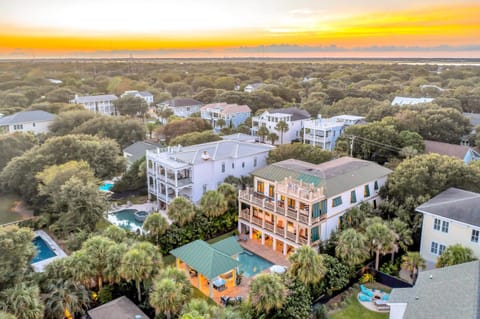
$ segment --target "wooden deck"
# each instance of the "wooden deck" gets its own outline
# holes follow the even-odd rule
[[[277,265],[281,265],[286,267],[290,267],[290,263],[287,258],[287,257],[269,247],[263,246],[259,241],[252,239],[247,239],[247,241],[239,241],[240,245],[245,249],[250,251]]]

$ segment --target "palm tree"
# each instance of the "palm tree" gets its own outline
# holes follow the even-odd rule
[[[97,280],[98,285],[98,289],[101,289],[103,284],[103,277],[104,271],[107,267],[106,260],[107,259],[103,257],[106,256],[108,250],[111,246],[116,245],[114,241],[108,238],[101,236],[93,236],[86,241],[82,246],[82,250],[86,253],[89,259],[90,263],[90,268],[95,271],[95,275]]]
[[[185,305],[182,309],[182,317],[180,318],[188,318],[188,315],[193,316],[191,317],[196,318],[196,316],[203,318],[212,318],[214,315],[215,309],[216,311],[215,307],[210,306],[205,299],[192,299],[190,302]]]
[[[455,265],[471,261],[476,260],[473,253],[472,249],[463,246],[459,244],[448,246],[438,259],[437,262],[436,267],[440,268],[443,267]]]
[[[394,263],[394,255],[398,250],[400,248],[405,251],[407,251],[408,247],[413,244],[412,231],[408,224],[402,221],[398,218],[391,220],[390,227],[393,231],[395,240],[394,246],[392,250],[392,258],[391,262]]]
[[[4,312],[0,310],[0,319],[16,319],[16,317],[14,315]]]
[[[222,184],[218,186],[217,191],[223,195],[229,205],[236,206],[237,200],[237,196],[238,192],[236,188],[232,185],[227,183],[222,183]]]
[[[249,298],[251,304],[258,313],[263,314],[261,313],[267,314],[274,310],[281,309],[285,302],[287,293],[287,288],[282,282],[279,276],[275,274],[259,274],[253,280],[250,285]]]
[[[221,129],[226,125],[226,121],[222,118],[218,119],[216,122],[216,126],[217,126]]]
[[[288,123],[282,120],[276,124],[275,129],[280,132],[280,138],[281,142],[279,143],[283,144],[283,136],[284,132],[285,132],[289,130],[289,126]]]
[[[59,319],[63,319],[67,311],[71,314],[79,313],[84,314],[90,301],[88,292],[84,286],[74,281],[70,280],[65,281],[60,279],[52,282],[48,285],[43,298],[45,305],[45,310],[46,318]]]
[[[177,287],[177,291],[178,289],[182,295],[187,300],[191,298],[192,292],[192,287],[190,283],[188,274],[184,270],[178,269],[174,267],[167,267],[161,271],[156,278],[157,280],[159,279],[168,278],[174,281]]]
[[[156,127],[157,129],[158,124],[154,122],[148,122],[146,125],[147,130],[149,134],[149,138],[152,139],[152,134],[155,129]]]
[[[189,222],[194,218],[195,214],[195,208],[191,201],[183,197],[179,196],[172,200],[172,201],[168,207],[167,210],[168,217],[174,222],[181,226]]]
[[[376,222],[369,225],[366,229],[366,234],[368,241],[370,245],[371,252],[374,252],[376,254],[375,265],[375,270],[378,270],[379,264],[380,253],[385,254],[392,251],[395,240],[395,235],[384,223]]]
[[[279,139],[278,135],[274,132],[270,132],[272,133],[269,133],[267,137],[270,142],[271,140],[271,144],[274,145],[275,142]]]
[[[357,207],[352,207],[354,208],[349,209],[342,217],[341,225],[342,229],[352,228],[357,229],[358,229],[368,216],[364,211]]]
[[[335,248],[335,253],[336,257],[340,259],[347,264],[353,265],[355,266],[360,264],[365,261],[368,257],[369,253],[367,243],[367,238],[361,233],[352,228],[350,228],[341,232],[339,237],[338,242]]]
[[[123,257],[128,250],[128,247],[126,243],[120,243],[115,245],[114,245],[109,248],[105,257],[107,266],[104,271],[105,277],[106,280],[111,283],[119,283],[122,277],[119,271],[120,270],[119,265],[121,264]]]
[[[401,267],[410,272],[412,276],[413,283],[415,283],[418,275],[418,270],[421,269],[425,269],[426,267],[426,263],[424,259],[420,254],[419,252],[407,252],[406,255],[402,255],[402,263]]]
[[[118,243],[119,243],[123,242],[127,235],[127,234],[126,230],[115,225],[109,225],[102,233],[102,235]]]
[[[182,296],[179,290],[177,289],[175,281],[169,278],[159,278],[154,281],[153,289],[150,295],[149,300],[150,304],[155,310],[156,314],[164,313],[168,319],[170,319],[172,313],[176,313],[182,308],[184,301]]]
[[[151,213],[146,219],[143,225],[144,230],[147,231],[149,235],[155,238],[155,243],[158,243],[159,236],[163,235],[168,229],[169,225],[165,217],[164,217],[159,213]]]
[[[18,319],[38,319],[43,318],[44,307],[40,300],[40,292],[38,286],[32,286],[28,287],[24,283],[11,288],[4,290],[0,293],[0,310],[13,314]]]
[[[265,141],[265,137],[269,134],[269,130],[268,129],[265,125],[261,125],[258,130],[257,132],[257,136],[261,137],[262,140],[260,141],[264,142]]]
[[[120,267],[120,273],[123,278],[128,281],[135,281],[138,295],[138,300],[141,301],[141,284],[143,280],[150,278],[154,270],[154,263],[151,255],[148,254],[145,250],[134,248],[132,248],[123,256]]]
[[[296,249],[294,253],[290,255],[289,260],[291,262],[291,266],[289,268],[289,273],[291,277],[297,279],[305,285],[318,283],[322,279],[325,274],[327,270],[323,263],[323,259],[314,249],[309,246],[304,245]]]
[[[88,287],[94,287],[96,283],[98,283],[96,275],[97,275],[96,270],[92,267],[90,257],[84,250],[80,250],[73,253],[69,258],[65,258],[68,268],[72,274],[72,278],[77,281],[82,283]]]
[[[204,193],[200,201],[200,205],[203,212],[207,217],[217,217],[223,215],[226,211],[228,207],[227,202],[223,194],[216,191],[211,190]]]

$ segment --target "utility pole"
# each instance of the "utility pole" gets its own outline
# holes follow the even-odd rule
[[[355,136],[351,135],[353,136],[350,136],[350,157],[353,157],[353,151]]]

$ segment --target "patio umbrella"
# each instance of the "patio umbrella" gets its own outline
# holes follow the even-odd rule
[[[286,271],[286,267],[279,265],[274,265],[270,267],[270,271],[273,273],[281,274],[285,272]]]

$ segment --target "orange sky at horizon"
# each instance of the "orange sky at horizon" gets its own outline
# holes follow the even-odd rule
[[[108,30],[90,31],[66,28],[44,27],[0,23],[0,54],[7,56],[35,52],[36,55],[63,55],[102,52],[106,54],[116,51],[132,51],[136,52],[149,51],[173,50],[171,54],[182,52],[194,56],[213,51],[223,52],[234,55],[236,48],[279,45],[302,46],[329,46],[334,45],[341,48],[366,48],[374,46],[419,47],[434,47],[443,45],[452,46],[480,46],[480,3],[475,4],[448,5],[388,11],[377,11],[339,16],[324,16],[320,13],[309,12],[297,19],[292,19],[282,24],[250,27],[223,28],[219,30],[190,30],[147,32],[121,32]],[[292,53],[303,57],[305,52],[297,52]]]

